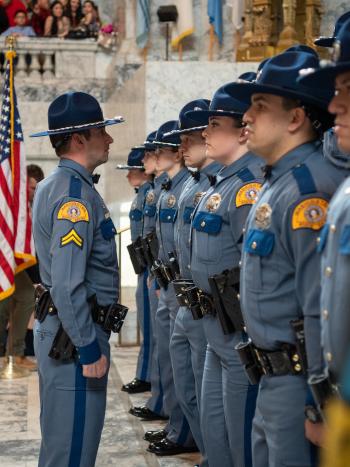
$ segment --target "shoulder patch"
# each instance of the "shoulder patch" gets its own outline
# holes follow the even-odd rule
[[[324,225],[326,221],[327,210],[329,204],[327,200],[320,198],[309,198],[302,201],[294,208],[292,218],[292,229],[294,230],[306,228],[314,230],[320,230]]]
[[[83,240],[77,232],[73,229],[71,229],[67,234],[61,237],[60,246],[63,247],[71,243],[72,243],[76,244],[81,250],[83,247],[84,240],[83,242]]]
[[[254,204],[257,198],[259,192],[262,186],[260,183],[256,182],[251,182],[253,183],[248,183],[241,187],[237,193],[235,203],[236,203],[236,207],[241,207],[239,206]]]
[[[89,222],[89,215],[88,211],[84,205],[80,202],[76,201],[70,201],[72,202],[67,202],[62,205],[58,212],[57,219],[62,220],[68,220],[74,223],[82,221]]]

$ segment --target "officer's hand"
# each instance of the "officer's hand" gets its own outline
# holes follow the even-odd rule
[[[323,447],[324,443],[324,435],[325,430],[324,423],[313,423],[308,420],[305,420],[305,433],[306,437],[310,442],[319,447]]]
[[[108,364],[106,356],[102,354],[99,360],[91,364],[86,365],[82,365],[83,369],[83,376],[87,377],[88,378],[102,378],[106,373],[108,368]]]
[[[160,297],[160,290],[158,289],[154,292],[156,292],[156,295],[159,300]]]

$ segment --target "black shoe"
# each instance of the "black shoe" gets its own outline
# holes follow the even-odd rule
[[[148,408],[146,406],[143,406],[139,407],[134,407],[130,408],[129,413],[135,416],[144,420],[168,420],[169,417],[162,416],[152,411]]]
[[[131,382],[126,384],[122,386],[121,390],[130,394],[141,393],[146,392],[151,390],[151,384],[148,382],[140,380],[136,378],[134,378]]]
[[[144,436],[144,439],[149,442],[152,443],[154,443],[160,441],[166,437],[168,433],[167,432],[166,430],[162,429],[160,430],[151,430],[146,432]]]
[[[157,455],[158,456],[168,456],[180,454],[185,453],[191,453],[199,451],[197,447],[187,447],[174,443],[166,438],[162,439],[164,440],[149,444],[148,451]]]

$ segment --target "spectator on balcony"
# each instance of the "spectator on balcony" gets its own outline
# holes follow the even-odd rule
[[[69,18],[70,22],[70,31],[74,31],[78,29],[79,29],[81,21],[83,18],[83,14],[82,10],[81,1],[79,0],[68,0],[67,6],[65,12],[66,16]]]
[[[28,20],[26,11],[22,9],[17,11],[15,15],[14,22],[15,20],[15,26],[10,27],[0,35],[3,36],[9,36],[11,35],[15,37],[35,37],[36,35],[32,27],[27,25]]]
[[[0,4],[0,34],[6,30],[9,26],[9,22],[7,17],[5,8]]]
[[[23,10],[26,11],[26,5],[20,0],[0,0],[0,5],[2,5],[5,9],[9,24],[9,27],[16,26],[15,19],[16,12],[19,10]]]
[[[83,10],[84,16],[80,24],[86,28],[90,36],[97,36],[99,30],[101,25],[98,9],[97,5],[91,0],[86,0],[83,5]]]
[[[44,31],[44,35],[50,37],[55,37],[64,38],[68,35],[70,26],[70,21],[64,13],[64,7],[60,1],[57,0],[52,3],[51,8],[51,15],[46,19]]]
[[[37,36],[43,36],[44,34],[45,22],[47,18],[51,15],[50,6],[49,0],[33,0],[32,9],[32,16],[30,22],[30,24],[33,28]]]

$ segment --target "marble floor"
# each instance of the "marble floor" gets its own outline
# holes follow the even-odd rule
[[[106,419],[98,456],[96,466],[101,467],[113,466],[118,467],[190,467],[199,462],[198,455],[194,454],[159,458],[146,451],[147,443],[143,439],[144,432],[150,429],[156,429],[161,426],[161,422],[142,422],[128,413],[129,408],[133,405],[142,404],[147,398],[147,393],[132,396],[120,391],[120,386],[134,377],[138,347],[117,347],[112,341],[112,360],[110,373],[107,408]],[[40,441],[38,379],[35,372],[28,377],[10,381],[0,379],[0,467],[36,467]]]

